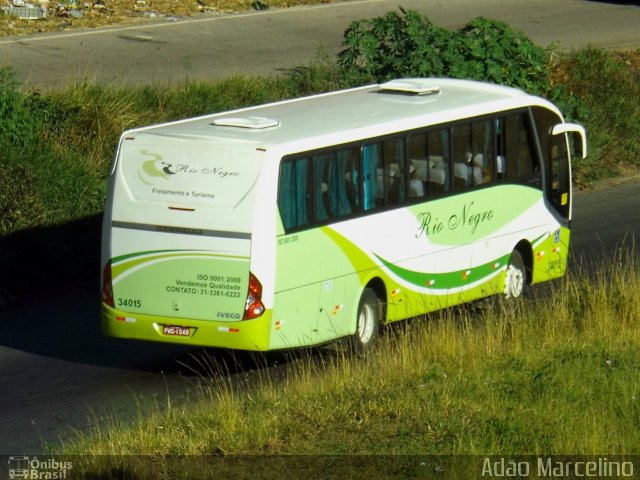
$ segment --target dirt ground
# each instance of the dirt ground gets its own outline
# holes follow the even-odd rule
[[[91,28],[116,24],[126,24],[145,21],[144,20],[203,15],[212,15],[252,10],[261,10],[269,8],[291,6],[301,4],[326,3],[330,0],[60,0],[0,0],[0,7],[6,7],[7,11],[0,11],[0,35],[17,35],[30,33],[59,31],[80,28]],[[46,18],[29,19],[21,18],[27,15],[33,17],[42,16],[46,10]]]
[[[632,50],[621,52],[615,54],[634,71],[640,71],[640,49],[635,49],[637,50]]]

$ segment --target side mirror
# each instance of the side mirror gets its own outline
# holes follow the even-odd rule
[[[579,155],[582,159],[586,158],[587,154],[587,144],[586,131],[584,127],[580,125],[572,123],[560,123],[562,124],[557,124],[552,128],[551,134],[555,136],[560,134],[569,133],[573,134],[573,137],[579,137],[580,141],[576,142],[575,143],[581,146],[581,151],[580,149]]]

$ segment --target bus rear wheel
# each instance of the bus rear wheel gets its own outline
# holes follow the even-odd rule
[[[513,299],[522,296],[525,290],[527,278],[526,268],[522,256],[518,250],[512,251],[506,271],[504,295],[506,299]]]
[[[383,315],[383,307],[382,302],[374,290],[370,288],[365,288],[360,299],[358,310],[356,331],[350,338],[350,349],[356,354],[362,356],[367,354],[373,347],[377,338]]]

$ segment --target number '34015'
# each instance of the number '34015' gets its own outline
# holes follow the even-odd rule
[[[118,305],[119,307],[140,308],[142,307],[142,303],[140,299],[122,298],[118,298]]]

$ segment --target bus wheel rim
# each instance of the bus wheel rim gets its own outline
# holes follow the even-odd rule
[[[507,271],[506,294],[507,298],[517,298],[522,294],[524,286],[524,277],[523,272],[519,269],[512,265],[509,265]]]
[[[365,344],[370,340],[373,334],[374,326],[374,313],[372,305],[364,305],[360,313],[360,316],[358,324],[358,335],[362,343]]]

